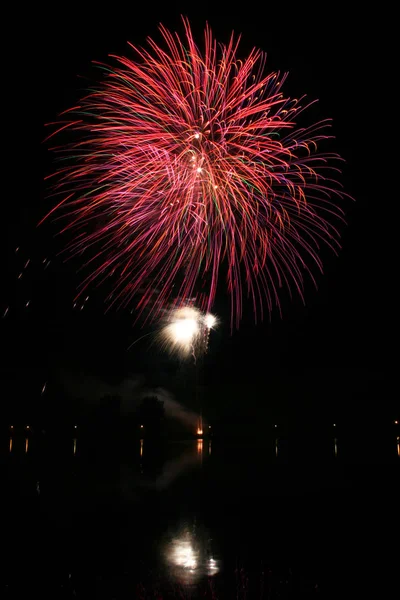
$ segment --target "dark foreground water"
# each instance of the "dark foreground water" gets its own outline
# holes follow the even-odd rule
[[[0,598],[77,598],[92,599],[153,598],[223,598],[227,599],[318,598],[399,598],[399,521],[400,447],[396,427],[379,434],[359,431],[346,436],[301,434],[287,438],[271,436],[261,440],[223,442],[219,439],[170,443],[161,449],[147,439],[127,441],[111,435],[86,437],[74,431],[70,437],[18,430],[0,440],[2,479],[1,545],[2,557]]]

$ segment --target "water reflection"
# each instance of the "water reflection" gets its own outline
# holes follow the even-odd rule
[[[74,457],[76,455],[77,447],[77,438],[73,438],[73,453]]]
[[[161,490],[166,488],[175,480],[185,472],[197,466],[201,466],[203,462],[203,440],[198,440],[196,446],[190,444],[186,446],[183,452],[176,457],[166,461],[163,466],[161,474],[157,478],[155,482],[151,486],[155,489]]]
[[[10,436],[9,443],[9,452],[12,452],[13,442],[12,436],[11,438]]]
[[[25,453],[27,453],[29,448],[29,438],[26,437],[25,440]]]
[[[202,462],[202,454],[197,441],[175,445],[171,445],[172,454],[167,458],[164,454],[160,454],[152,445],[150,440],[146,440],[146,455],[144,455],[144,440],[140,440],[139,455],[137,463],[130,461],[121,463],[119,476],[121,497],[126,502],[134,501],[139,498],[143,490],[152,490],[161,492],[169,487],[178,479],[191,470],[201,466]],[[178,454],[175,450],[181,450]]]
[[[334,438],[334,451],[335,457],[337,457],[338,451],[337,442],[337,438]]]
[[[198,582],[201,578],[210,577],[218,573],[220,569],[220,561],[214,554],[212,550],[212,540],[207,530],[203,527],[196,524],[196,520],[194,518],[191,524],[183,523],[176,532],[170,534],[164,550],[164,557],[168,564],[170,569],[170,573],[180,584],[193,584]]]
[[[143,474],[143,463],[142,461],[144,449],[144,439],[140,439],[140,453],[139,451],[140,457],[140,473]]]
[[[211,440],[209,440],[208,449],[208,454],[211,455],[211,451],[212,447]]]
[[[203,441],[202,439],[198,439],[197,442],[197,453],[200,455],[202,455],[203,449]]]
[[[398,435],[397,437],[397,453],[400,458],[400,438]]]
[[[275,456],[278,457],[279,449],[278,442],[278,438],[276,438],[275,441]]]

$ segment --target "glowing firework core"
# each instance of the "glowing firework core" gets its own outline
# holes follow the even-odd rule
[[[204,318],[204,320],[205,324],[208,329],[212,329],[216,324],[216,317],[213,315],[209,313],[207,313]]]
[[[191,342],[191,341],[198,332],[198,323],[193,319],[184,319],[171,324],[171,333],[175,339],[177,343],[181,343],[186,344]]]
[[[199,320],[200,322],[200,313],[196,309],[187,307],[175,310],[171,315],[169,319],[170,323],[164,328],[162,333],[165,341],[170,345],[172,349],[184,354],[186,354],[190,352],[196,338],[200,331]]]
[[[203,351],[207,350],[209,332],[217,323],[216,317],[210,313],[204,314],[192,307],[184,307],[175,310],[170,313],[167,324],[161,331],[161,335],[162,343],[168,346],[171,351],[180,353],[182,355],[195,354],[195,349],[203,343]]]

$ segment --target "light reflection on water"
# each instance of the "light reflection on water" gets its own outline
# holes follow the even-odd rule
[[[185,585],[197,583],[201,578],[214,576],[218,573],[221,567],[221,560],[212,552],[212,540],[209,533],[205,527],[197,525],[194,518],[192,523],[183,523],[174,531],[170,533],[163,549],[164,558],[169,568],[170,575],[178,582]]]
[[[226,533],[220,526],[220,520],[213,517],[214,511],[223,516],[226,512],[225,503],[219,503],[218,495],[238,495],[239,485],[244,486],[240,493],[253,495],[253,490],[265,487],[259,474],[261,468],[268,479],[273,471],[278,474],[270,488],[280,489],[279,468],[266,471],[265,463],[280,465],[289,452],[285,435],[270,437],[265,445],[256,449],[244,445],[231,457],[231,448],[220,443],[215,439],[193,440],[187,443],[169,444],[162,452],[162,460],[154,465],[154,457],[159,458],[149,438],[135,439],[130,447],[133,451],[124,456],[125,464],[117,454],[109,472],[104,470],[102,459],[98,463],[98,470],[93,469],[93,463],[86,455],[88,443],[84,435],[79,437],[80,450],[77,454],[78,437],[61,438],[62,462],[55,455],[54,462],[51,448],[40,435],[32,434],[32,438],[13,434],[2,444],[3,452],[10,453],[9,463],[14,470],[20,469],[21,481],[25,478],[24,488],[31,495],[34,489],[39,503],[47,503],[61,513],[69,504],[86,509],[98,504],[102,493],[131,514],[140,514],[135,524],[142,520],[151,526],[143,535],[144,545],[149,540],[157,540],[157,562],[161,560],[169,575],[178,585],[203,585],[203,579],[228,570],[229,562],[224,546]],[[327,435],[323,440],[324,458],[331,465],[340,465],[349,453],[347,437]],[[400,438],[396,432],[386,439],[391,461],[397,465],[400,454]],[[210,527],[212,534],[193,518],[183,523],[179,520],[182,514],[198,514]],[[52,487],[55,476],[62,492],[56,495]],[[102,444],[107,453],[111,452],[109,440],[103,437]],[[250,464],[258,468],[256,479],[252,478]],[[118,493],[113,490],[117,468]],[[211,508],[208,515],[203,508],[209,500]],[[248,512],[256,514],[257,510],[251,502]],[[219,586],[220,573],[213,581],[213,585]],[[157,529],[151,529],[153,521],[160,521]],[[221,552],[215,546],[212,537],[220,544]],[[318,446],[314,446],[312,455],[318,455]],[[172,527],[164,534],[169,523],[175,523]],[[378,438],[371,443],[378,448]],[[302,440],[295,452],[306,442]],[[311,485],[305,477],[304,486]],[[161,493],[168,488],[172,491],[165,494]],[[138,530],[132,528],[133,534],[133,539]],[[340,472],[335,466],[331,472]],[[338,454],[339,442],[342,450]],[[197,478],[196,468],[201,475]],[[194,475],[186,476],[192,470]],[[74,470],[74,477],[69,476]],[[165,505],[167,509],[163,518]]]
[[[176,471],[179,472],[181,464],[191,463],[201,465],[204,459],[210,458],[212,453],[212,441],[200,438],[191,442],[185,442],[186,446],[179,459],[174,459],[173,463],[176,463]],[[31,441],[29,436],[25,435],[22,439],[16,434],[10,426],[11,432],[8,443],[8,453],[10,454],[22,452],[26,454],[37,454],[36,442],[31,448]],[[344,444],[344,448],[339,454],[339,437],[333,437],[330,442],[332,450],[330,451],[336,459],[340,456],[340,459],[346,461],[348,457],[354,459],[359,455],[360,459],[364,459],[365,455],[354,451],[356,447],[355,439],[349,438]],[[393,460],[394,457],[400,457],[400,436],[396,435],[394,441],[387,440],[387,450],[381,452],[379,446],[378,437],[376,443],[377,446],[375,454],[372,443],[368,446],[371,458],[375,457],[385,459],[384,452],[388,460]],[[289,453],[286,445],[288,440],[285,438],[274,437],[272,440],[272,455],[276,460],[278,457],[289,461],[297,456]],[[140,469],[142,473],[145,465],[144,460],[145,450],[144,452],[145,439],[141,438],[139,441],[139,446],[138,450]],[[77,456],[78,436],[72,437],[72,452],[73,456]],[[317,450],[310,455],[323,459],[323,455]],[[258,452],[262,451],[268,461],[268,451],[262,450],[260,446]],[[167,458],[166,465],[169,471],[170,462]],[[244,448],[249,448],[253,444],[244,444]],[[37,439],[39,447],[42,443],[41,439]],[[328,460],[328,453],[324,456]],[[194,459],[197,455],[197,461]],[[240,444],[240,437],[238,441]]]
[[[197,442],[197,453],[201,460],[202,463],[203,453],[203,439],[198,439]]]

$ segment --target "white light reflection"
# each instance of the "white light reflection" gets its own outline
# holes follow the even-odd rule
[[[337,457],[338,451],[337,442],[337,438],[334,438],[334,449],[335,457]]]
[[[211,554],[210,542],[212,541],[204,528],[194,525],[190,529],[186,528],[178,535],[172,538],[166,549],[165,556],[171,568],[171,574],[182,584],[194,584],[204,577],[209,577],[218,573],[220,569],[219,561]]]
[[[175,565],[193,571],[197,568],[197,561],[198,553],[194,549],[190,540],[175,540],[173,543],[173,551],[171,555],[171,558]]]
[[[219,570],[217,563],[217,561],[213,558],[209,558],[208,563],[208,576],[211,576],[217,573]]]
[[[76,455],[77,447],[77,438],[73,438],[73,453],[74,457]]]

